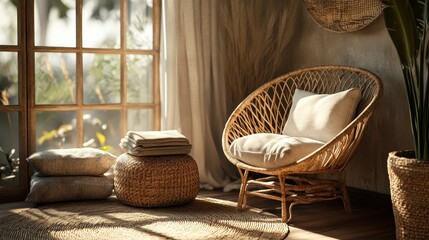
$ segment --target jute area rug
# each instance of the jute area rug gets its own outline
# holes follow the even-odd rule
[[[121,240],[136,239],[275,239],[285,239],[288,233],[288,226],[276,216],[258,209],[251,208],[240,212],[236,211],[236,203],[217,199],[201,197],[190,203],[181,206],[162,208],[137,208],[121,204],[115,197],[102,201],[88,201],[63,203],[44,205],[0,218],[0,239],[117,239]]]

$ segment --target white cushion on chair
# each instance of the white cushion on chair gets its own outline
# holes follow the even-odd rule
[[[318,141],[307,138],[286,136],[286,135],[267,133],[259,133],[242,137],[235,140],[231,143],[230,150],[232,154],[243,162],[254,166],[266,168],[273,168],[285,166],[293,163],[306,156],[323,145],[323,142]]]
[[[355,115],[356,108],[361,98],[361,92],[357,89],[351,89],[333,94],[316,94],[302,90],[296,89],[293,98],[292,106],[282,134],[290,136],[310,138],[324,142],[329,142],[349,124]]]

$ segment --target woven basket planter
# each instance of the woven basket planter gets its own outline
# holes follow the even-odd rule
[[[140,207],[164,207],[183,204],[194,200],[198,193],[199,189],[199,177],[197,164],[191,156],[185,154],[175,155],[140,157],[130,155],[125,153],[119,156],[116,163],[114,174],[114,189],[117,197],[122,203],[133,206]]]
[[[388,159],[388,171],[390,183],[390,188],[394,215],[396,226],[396,235],[397,239],[429,239],[429,163],[424,161],[419,161],[414,159],[414,152],[410,151],[402,152],[390,152]]]

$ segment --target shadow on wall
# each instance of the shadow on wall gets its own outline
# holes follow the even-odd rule
[[[403,83],[399,60],[393,44],[390,39],[381,16],[368,26],[358,31],[347,33],[336,33],[324,29],[314,22],[302,1],[299,1],[298,11],[294,34],[290,43],[283,54],[281,66],[277,70],[275,76],[279,76],[289,71],[309,66],[324,65],[348,65],[367,69],[378,75],[384,83],[384,92],[381,100],[370,121],[361,143],[354,157],[350,162],[347,168],[347,184],[356,188],[384,193],[389,193],[389,183],[387,173],[387,153],[395,149],[412,149],[412,141],[409,121],[405,87]]]

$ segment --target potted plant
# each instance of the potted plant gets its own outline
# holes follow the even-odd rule
[[[396,234],[398,239],[429,239],[429,122],[429,88],[428,67],[429,63],[428,14],[429,0],[383,0],[385,24],[399,56],[407,92],[411,126],[414,143],[414,150],[393,152],[389,153],[388,162],[388,170],[393,208],[396,226]]]

